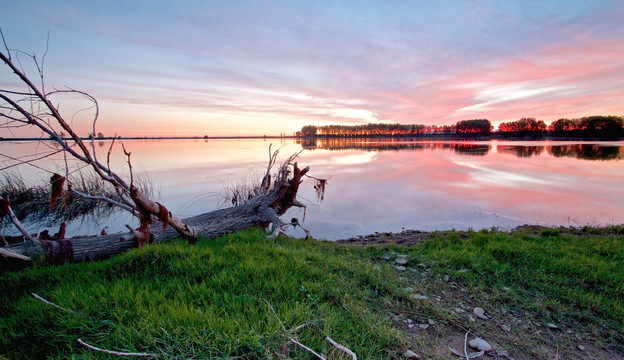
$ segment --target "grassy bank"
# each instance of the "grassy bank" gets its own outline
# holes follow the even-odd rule
[[[466,330],[491,342],[499,356],[509,355],[516,359],[551,358],[560,353],[566,358],[616,358],[623,356],[624,308],[624,231],[616,227],[607,229],[566,230],[525,228],[511,234],[491,231],[475,232],[441,232],[407,247],[393,244],[391,234],[386,244],[341,244],[281,238],[268,240],[258,229],[192,245],[181,241],[145,247],[101,262],[50,267],[36,267],[18,272],[4,272],[0,279],[0,354],[10,358],[115,358],[80,346],[77,340],[110,350],[157,354],[159,358],[273,358],[312,359],[312,355],[290,341],[289,337],[334,360],[345,357],[324,339],[328,336],[352,350],[362,359],[400,358],[408,348],[425,358],[454,358],[448,347],[462,351]],[[75,313],[60,310],[31,297],[32,292]],[[472,314],[473,307],[483,307],[490,319],[482,320]],[[396,266],[405,257],[404,269]]]

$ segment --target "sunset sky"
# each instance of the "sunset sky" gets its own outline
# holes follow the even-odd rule
[[[486,118],[495,124],[532,116],[548,123],[560,118],[593,115],[624,115],[624,1],[211,1],[64,1],[0,0],[0,25],[9,47],[43,56],[49,31],[49,48],[44,65],[46,87],[82,89],[97,98],[100,105],[99,130],[106,135],[268,135],[291,134],[305,125],[388,123],[451,124],[463,119]],[[83,106],[70,99],[55,99],[69,118]],[[0,71],[0,88],[12,88],[17,80],[3,65]],[[86,135],[90,124],[83,112],[75,120],[75,126]],[[0,136],[8,136],[6,129],[0,129]]]

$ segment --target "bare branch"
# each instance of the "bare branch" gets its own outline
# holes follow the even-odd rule
[[[16,228],[18,229],[23,236],[26,242],[29,246],[38,249],[42,248],[40,242],[34,238],[30,234],[23,226],[14,213],[9,202],[7,208],[7,215]]]
[[[32,261],[32,259],[30,257],[20,254],[12,252],[10,250],[2,248],[0,248],[0,255],[7,257],[14,258],[21,260],[28,261]]]
[[[0,36],[2,39],[3,44],[8,55],[8,58],[11,59],[10,51],[6,42],[6,40],[3,33],[1,27],[0,29]]]
[[[101,201],[103,201],[132,213],[134,209],[132,207],[109,198],[105,196],[89,195],[90,194],[79,192],[71,187],[70,186],[69,191],[77,195],[86,199],[96,200]]]

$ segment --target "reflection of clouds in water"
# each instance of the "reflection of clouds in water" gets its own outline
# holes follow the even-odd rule
[[[331,162],[336,165],[354,165],[368,163],[372,162],[375,158],[377,154],[376,152],[367,152],[365,153],[348,155],[346,156],[340,156],[340,155],[332,157]]]
[[[454,147],[432,145],[418,150],[381,151],[345,150],[340,151],[318,150],[302,152],[298,160],[300,166],[310,166],[312,177],[329,178],[325,200],[317,205],[312,179],[306,179],[300,188],[299,199],[308,206],[305,215],[301,209],[291,209],[283,219],[297,217],[314,237],[334,239],[385,231],[418,230],[478,229],[496,227],[504,229],[527,223],[549,225],[611,224],[624,222],[624,189],[621,185],[624,172],[624,161],[591,161],[568,157],[554,157],[547,154],[521,158],[493,150],[484,156],[468,156],[454,152]],[[127,141],[135,168],[144,168],[150,174],[162,197],[162,203],[183,218],[217,209],[225,185],[234,185],[256,172],[266,170],[269,143],[262,140],[207,141]],[[301,149],[300,145],[289,143],[280,151],[278,162]],[[26,144],[0,144],[6,150],[24,151]],[[122,168],[128,168],[123,156],[119,160]],[[295,229],[293,235],[304,236]],[[530,143],[544,146],[546,142]],[[120,222],[122,228],[129,221]]]
[[[547,185],[553,183],[541,177],[544,174],[537,173],[527,174],[523,174],[516,171],[494,169],[486,165],[488,164],[476,163],[470,163],[461,161],[457,161],[456,164],[467,167],[474,170],[469,172],[472,178],[476,181],[483,183],[503,184],[511,186],[519,184],[534,184]],[[471,184],[476,188],[477,184]]]

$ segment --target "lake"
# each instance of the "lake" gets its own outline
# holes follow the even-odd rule
[[[280,160],[301,151],[298,164],[311,167],[310,174],[318,178],[329,178],[323,202],[318,202],[312,178],[305,181],[300,191],[300,200],[307,205],[307,210],[292,209],[282,219],[298,218],[314,237],[332,240],[379,232],[399,232],[405,229],[422,230],[478,229],[495,227],[506,229],[525,224],[576,226],[620,224],[624,222],[624,142],[491,141],[487,142],[455,141],[414,141],[367,139],[350,140],[339,139],[304,141],[289,139],[202,140],[123,140],[124,146],[130,152],[135,175],[147,180],[155,190],[155,197],[179,217],[188,217],[226,206],[229,202],[224,196],[232,186],[258,181],[266,168],[271,143],[273,149],[280,148]],[[118,213],[111,218],[77,222],[69,227],[69,234],[97,233],[106,225],[109,232],[123,231],[125,224],[134,221]],[[0,143],[0,154],[24,154],[35,149],[36,143]],[[111,166],[117,171],[127,173],[127,164],[120,145],[116,144]],[[47,179],[50,175],[41,169],[21,167],[20,174],[29,179]],[[37,163],[42,167],[55,171],[62,169],[62,159],[51,157]],[[96,146],[101,158],[105,158],[109,142],[102,142]],[[44,153],[50,146],[38,144],[37,152]],[[304,237],[303,230],[297,229],[290,234]]]

